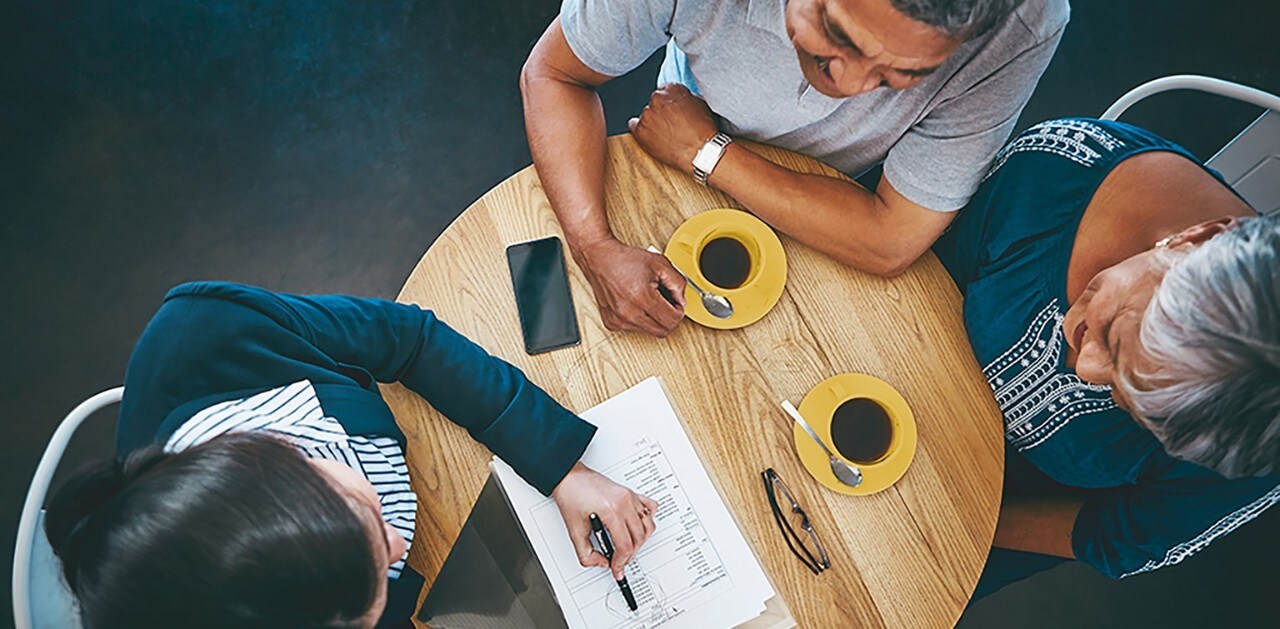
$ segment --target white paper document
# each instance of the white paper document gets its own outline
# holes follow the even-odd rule
[[[734,626],[759,616],[775,593],[697,456],[657,378],[650,378],[580,415],[600,428],[583,456],[583,462],[609,478],[659,502],[655,532],[627,568],[627,577],[640,609],[630,612],[609,569],[581,567],[556,504],[525,483],[510,467],[496,457],[492,466],[551,584],[569,628],[588,629],[655,627],[702,629]]]

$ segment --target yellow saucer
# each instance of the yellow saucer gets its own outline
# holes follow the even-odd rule
[[[686,316],[704,326],[716,329],[734,329],[747,326],[763,318],[778,301],[785,286],[787,275],[786,257],[780,241],[772,229],[759,219],[746,212],[734,209],[714,209],[697,214],[680,225],[671,237],[664,251],[665,256],[703,288],[722,295],[729,299],[734,309],[734,314],[725,319],[714,317],[702,306],[699,296],[691,286],[686,287]],[[747,248],[752,261],[752,269],[746,281],[737,288],[727,289],[714,286],[702,274],[697,259],[702,247],[712,240],[721,237],[731,237],[740,242]]]
[[[849,487],[840,482],[831,471],[826,454],[799,425],[794,425],[793,434],[797,453],[808,472],[824,486],[838,493],[849,495],[867,495],[876,493],[890,487],[904,475],[912,460],[917,446],[917,430],[912,413],[906,401],[898,391],[882,380],[866,374],[845,373],[830,377],[812,388],[805,396],[798,408],[799,412],[829,447],[834,448],[830,430],[832,417],[837,407],[844,402],[856,398],[866,398],[876,401],[887,410],[893,426],[893,434],[887,454],[877,461],[867,464],[856,464],[863,474],[863,482],[857,487]]]

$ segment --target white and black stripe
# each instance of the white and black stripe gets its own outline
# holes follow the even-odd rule
[[[311,383],[304,380],[243,399],[223,402],[209,407],[195,414],[178,428],[163,447],[167,452],[177,452],[230,432],[270,431],[286,438],[307,456],[340,462],[361,473],[373,486],[380,500],[382,516],[411,546],[416,518],[416,497],[411,488],[403,450],[393,437],[348,435],[338,421],[324,414]],[[399,578],[408,552],[389,568],[389,578]]]

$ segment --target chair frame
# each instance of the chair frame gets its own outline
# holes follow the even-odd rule
[[[1129,91],[1113,103],[1100,117],[1104,120],[1115,120],[1133,105],[1155,94],[1175,90],[1194,90],[1231,98],[1280,113],[1280,97],[1261,90],[1240,84],[1201,75],[1172,75],[1147,82]]]
[[[1273,147],[1280,138],[1280,96],[1240,84],[1199,75],[1173,75],[1152,80],[1129,91],[1111,105],[1100,117],[1105,120],[1115,120],[1133,105],[1153,95],[1172,90],[1193,90],[1217,95],[1262,108],[1264,112],[1204,163],[1219,172],[1227,183],[1248,203],[1260,212],[1280,214],[1280,185],[1274,184],[1274,172],[1280,156]],[[1260,170],[1269,165],[1270,173],[1259,175]]]
[[[19,525],[14,557],[12,580],[12,590],[15,624],[18,629],[31,629],[34,625],[30,595],[30,573],[35,536],[44,533],[38,529],[37,523],[54,474],[72,436],[85,420],[96,412],[122,400],[124,387],[117,387],[94,395],[78,405],[65,417],[52,436],[41,458],[26,496]]]

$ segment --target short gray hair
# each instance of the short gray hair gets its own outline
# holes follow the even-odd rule
[[[1214,470],[1227,477],[1260,476],[1276,473],[1280,455],[1280,215],[1263,218],[1248,218],[1186,254],[1170,267],[1147,309],[1140,327],[1140,342],[1152,365],[1149,373],[1120,373],[1116,385],[1139,421],[1152,431],[1170,455]]]
[[[1021,4],[1022,0],[891,0],[892,5],[907,17],[940,30],[949,36],[963,40],[978,36],[1001,22]]]

